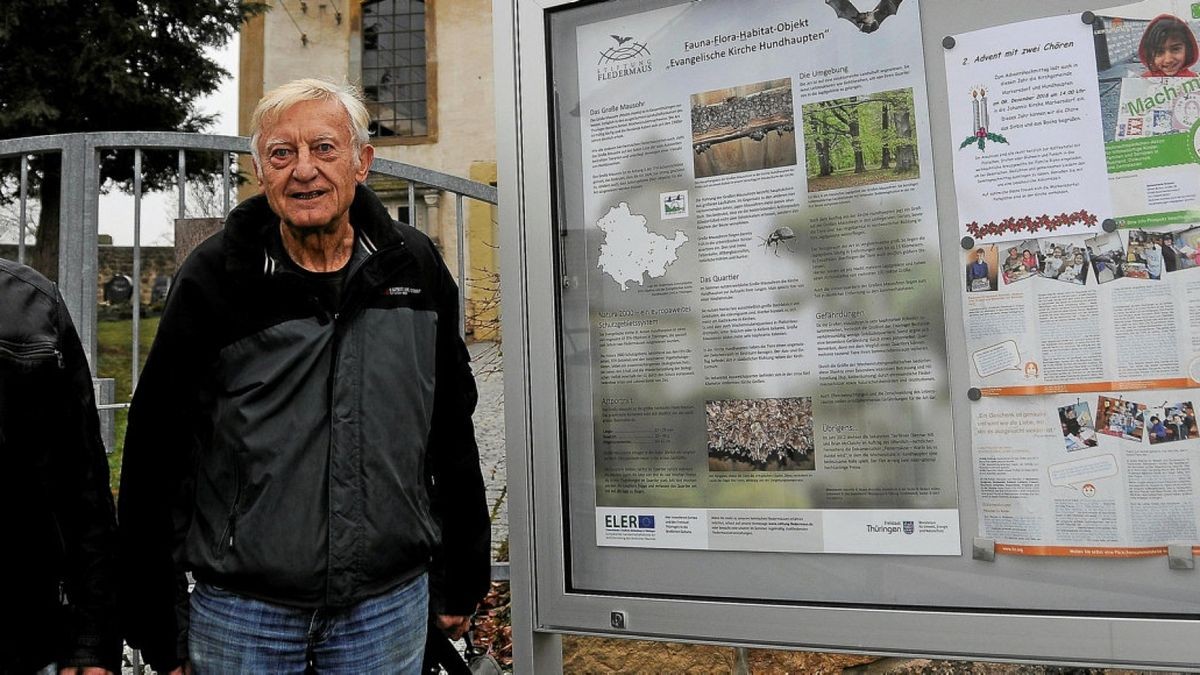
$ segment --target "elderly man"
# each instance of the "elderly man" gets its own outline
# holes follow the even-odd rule
[[[25,266],[0,259],[0,452],[9,478],[0,494],[0,513],[6,514],[6,572],[0,579],[4,618],[0,626],[0,673],[26,674],[55,662],[58,673],[93,675],[120,671],[120,639],[111,619],[116,610],[115,514],[89,369],[81,344],[58,290],[49,280]]]
[[[178,273],[130,413],[119,502],[125,635],[161,673],[189,665],[196,672],[416,672],[420,666],[429,611],[452,637],[461,634],[489,582],[489,524],[471,417],[477,394],[458,326],[457,288],[431,241],[411,227],[396,224],[364,182],[374,156],[367,137],[368,113],[354,90],[317,80],[298,80],[270,92],[258,104],[251,121],[256,174],[264,193],[241,204],[227,216],[224,231],[198,247]],[[193,573],[196,587],[188,598],[183,571]]]

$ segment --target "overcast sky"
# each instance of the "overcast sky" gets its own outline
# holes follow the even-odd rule
[[[237,106],[238,38],[236,34],[229,44],[221,50],[210,50],[210,55],[231,74],[221,85],[217,92],[199,101],[198,106],[202,112],[220,115],[210,133],[225,135],[237,135]],[[169,201],[162,193],[146,193],[142,199],[141,222],[141,240],[143,245],[166,245],[172,242],[175,201]],[[114,245],[133,245],[133,197],[115,190],[111,194],[101,196],[99,212],[99,233],[112,235]]]

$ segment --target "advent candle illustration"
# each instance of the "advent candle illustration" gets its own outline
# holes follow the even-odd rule
[[[970,92],[972,97],[973,125],[970,136],[966,137],[959,145],[960,150],[974,145],[980,151],[985,151],[988,140],[997,143],[1008,144],[1008,140],[1003,135],[994,133],[988,129],[989,123],[987,92],[983,85],[971,88]]]

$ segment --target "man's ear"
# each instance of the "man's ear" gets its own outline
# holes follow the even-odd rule
[[[360,149],[358,157],[359,161],[355,176],[357,182],[361,183],[365,181],[370,170],[374,157],[374,147],[369,144],[364,144]]]
[[[263,176],[262,169],[258,161],[252,157],[252,163],[256,179],[260,188],[263,184]]]

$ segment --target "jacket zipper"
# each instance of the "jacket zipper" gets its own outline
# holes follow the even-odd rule
[[[332,332],[330,366],[327,382],[328,413],[327,477],[326,512],[325,516],[327,523],[326,570],[330,569],[332,561],[333,541],[332,509],[334,500],[333,489],[334,482],[332,478],[334,460],[335,434],[335,398],[340,340],[340,311],[334,310],[331,315],[330,329]],[[327,602],[332,599],[332,575],[327,572],[324,581],[324,594]],[[343,287],[343,296],[349,284],[349,277]],[[339,307],[341,303],[340,297],[338,303]]]
[[[229,513],[226,527],[219,542],[217,550],[218,557],[223,557],[226,553],[234,548],[235,538],[237,499],[235,498],[234,504]]]
[[[66,569],[68,565],[67,557],[68,553],[65,537],[58,516],[52,513],[50,515],[52,521],[60,555],[57,563],[60,567],[57,573],[62,574],[61,570]],[[60,580],[60,596],[65,599],[65,587]]]
[[[400,244],[369,253],[350,273],[344,281],[342,295],[338,300],[334,310],[328,314],[333,332],[330,374],[327,382],[329,429],[328,460],[332,466],[332,457],[335,439],[334,422],[334,396],[336,388],[338,357],[342,335],[340,317],[355,308],[353,301],[371,289],[355,293],[355,297],[349,300],[354,283],[368,265],[379,259],[384,258],[384,254],[403,249],[404,245]],[[234,544],[234,514],[231,513],[226,535],[222,539],[223,544],[226,540],[231,549]],[[332,508],[333,498],[332,491],[334,482],[330,479],[327,497],[329,508]],[[325,582],[325,594],[328,599],[331,593],[330,579],[327,574]],[[317,308],[318,315],[325,315],[324,308]],[[294,274],[284,269],[283,274]],[[331,529],[327,536],[333,537]]]
[[[53,341],[41,341],[29,343],[17,343],[0,340],[0,356],[5,356],[15,360],[25,360],[36,362],[53,357],[60,369],[64,367],[64,360],[61,351],[57,349]]]
[[[218,543],[217,551],[218,557],[223,557],[227,552],[234,549],[237,514],[243,488],[240,467],[236,455],[232,458],[235,478],[235,495],[228,514],[226,527]]]
[[[362,274],[364,269],[374,261],[381,258],[381,254],[402,248],[402,246],[396,246],[371,252],[349,273],[344,281],[341,297],[337,299],[335,307],[331,314],[331,328],[333,333],[330,371],[328,381],[328,413],[329,425],[328,466],[332,467],[335,438],[334,420],[335,416],[335,396],[338,373],[338,358],[344,330],[340,317],[344,315],[352,316],[353,303],[369,290],[357,292],[351,299],[351,292],[355,291],[353,284]],[[330,601],[333,593],[331,575],[327,574],[325,580],[325,598]],[[334,498],[332,493],[334,480],[330,476],[327,498],[327,508],[332,509]],[[333,529],[331,524],[326,532],[329,539],[327,547],[327,556],[332,556],[332,543]],[[325,515],[332,523],[331,513]],[[327,559],[327,566],[331,560]]]

